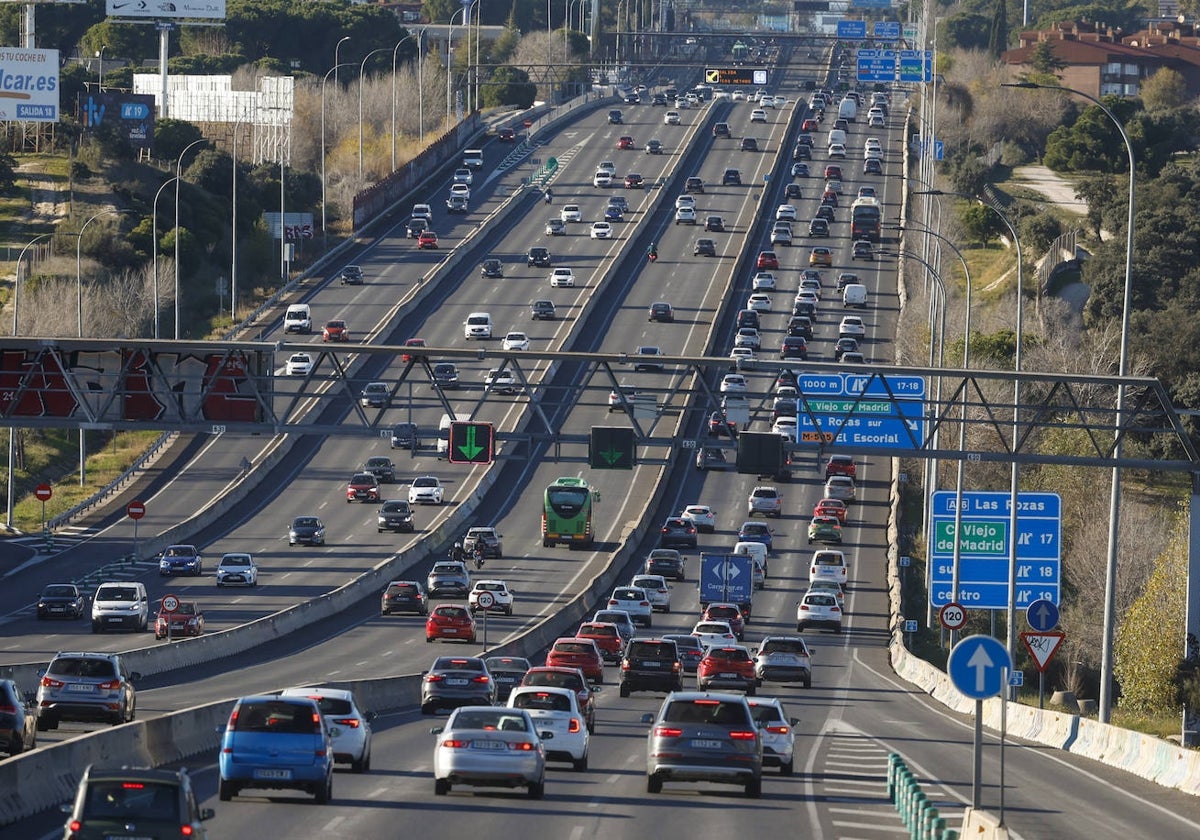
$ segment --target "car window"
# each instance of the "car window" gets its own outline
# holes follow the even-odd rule
[[[558,652],[583,654],[590,653],[592,649],[588,646],[580,643],[565,642],[554,645],[554,650]]]
[[[536,709],[554,711],[571,711],[570,699],[565,695],[553,693],[524,692],[513,698],[513,707],[523,709]]]
[[[760,726],[767,726],[783,722],[784,719],[779,709],[772,705],[756,704],[751,704],[751,712],[754,719]]]
[[[553,671],[541,671],[527,674],[525,681],[527,685],[536,686],[540,685],[567,688],[577,691],[584,687],[582,676],[570,673]]]
[[[349,715],[353,713],[353,705],[348,699],[322,696],[313,699],[316,699],[322,715],[328,716],[339,715]]]
[[[136,601],[138,598],[138,590],[134,587],[102,587],[97,593],[96,599],[107,601]]]
[[[706,698],[686,701],[678,700],[668,703],[662,719],[666,722],[681,723],[738,725],[748,726],[751,722],[744,706],[740,704],[713,700]]]
[[[522,715],[506,714],[502,711],[493,712],[477,710],[456,714],[453,721],[448,728],[513,731],[527,732],[529,728],[526,718]]]
[[[241,704],[236,708],[230,723],[232,730],[240,732],[266,732],[288,734],[313,734],[319,731],[319,726],[314,722],[310,706],[274,700]]]
[[[760,653],[786,652],[802,654],[808,653],[803,643],[795,640],[777,639],[771,639],[764,642],[760,649]]]
[[[102,678],[115,676],[115,668],[112,662],[106,659],[79,657],[58,657],[49,665],[48,672],[60,676],[69,676],[89,678]]]
[[[181,822],[179,811],[178,788],[172,785],[130,780],[104,780],[89,783],[83,814],[83,819],[146,820],[159,820],[171,822]]]
[[[805,601],[806,604],[816,606],[836,606],[836,600],[833,595],[815,594],[806,596]]]

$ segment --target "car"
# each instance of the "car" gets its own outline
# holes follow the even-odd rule
[[[339,278],[341,284],[346,285],[362,285],[364,278],[364,274],[361,266],[352,264],[344,267],[340,273]]]
[[[834,516],[814,516],[808,527],[807,538],[810,545],[815,542],[841,544],[842,542],[841,524],[838,518]]]
[[[695,459],[695,465],[697,469],[702,471],[715,470],[723,471],[731,468],[731,464],[723,449],[716,447],[698,447]]]
[[[884,175],[881,161],[876,158],[872,157],[864,160],[862,168],[862,174]]]
[[[450,195],[445,202],[448,214],[464,214],[469,212],[469,200],[466,196],[458,195]]]
[[[772,424],[772,431],[783,437],[789,442],[793,443],[797,442],[799,427],[795,414],[778,416]]]
[[[179,601],[176,609],[169,612],[161,609],[155,618],[154,634],[156,640],[170,637],[199,636],[203,634],[205,626],[204,614],[199,604],[194,601]]]
[[[824,549],[815,552],[810,564],[809,575],[810,585],[817,581],[830,581],[844,587],[848,584],[848,564],[844,553],[839,550]],[[839,592],[838,596],[840,601],[842,596]]]
[[[730,352],[729,356],[735,368],[740,369],[748,369],[754,366],[757,358],[754,348],[747,346],[734,346]]]
[[[518,331],[511,331],[506,334],[502,343],[502,349],[506,351],[511,351],[528,350],[530,345],[529,339],[526,333]]]
[[[791,246],[793,239],[793,234],[790,226],[786,223],[782,223],[777,225],[772,230],[770,236],[770,243],[772,246],[781,245]]]
[[[763,742],[763,765],[779,767],[780,776],[791,776],[794,770],[795,727],[799,725],[799,718],[788,717],[780,701],[774,698],[756,698],[748,700]]]
[[[171,576],[179,574],[184,574],[195,577],[201,576],[203,572],[203,563],[202,558],[196,546],[188,544],[169,545],[160,555],[158,569],[160,576]]]
[[[843,159],[846,157],[846,149],[844,144],[840,143],[833,143],[829,145],[827,152],[829,157]]]
[[[811,249],[809,257],[809,266],[819,266],[832,267],[832,252],[830,248],[819,246]]]
[[[769,552],[773,551],[773,531],[765,524],[751,521],[747,521],[740,526],[737,536],[739,542],[759,542],[764,544],[767,548]]]
[[[777,287],[777,281],[774,274],[766,271],[759,271],[753,276],[751,286],[753,291],[774,291]]]
[[[739,643],[743,638],[745,631],[745,617],[739,605],[728,602],[713,602],[704,607],[701,617],[702,621],[725,622]]]
[[[604,662],[600,649],[594,640],[589,638],[565,637],[557,639],[550,647],[545,658],[545,666],[573,668],[579,669],[591,683],[598,685],[604,682],[603,674]]]
[[[430,227],[430,219],[423,216],[413,216],[406,224],[406,238],[415,239],[419,237],[420,233]]]
[[[597,167],[597,171],[604,171],[615,177],[616,171],[616,165],[614,161],[608,160],[600,162]]]
[[[597,221],[592,224],[590,231],[590,238],[595,239],[608,239],[612,238],[612,228],[608,221]]]
[[[755,109],[751,111],[750,118],[750,123],[767,123],[767,118],[766,111],[763,109]]]
[[[460,374],[457,367],[454,363],[446,362],[440,362],[433,365],[431,374],[433,387],[444,390],[450,390],[457,389],[459,384]]]
[[[736,437],[737,433],[737,425],[735,421],[728,419],[726,415],[721,411],[713,411],[709,416],[709,434],[713,436],[721,436]]]
[[[107,652],[58,652],[42,674],[36,696],[37,718],[36,727],[38,731],[56,730],[62,721],[100,722],[117,725],[133,720],[136,713],[136,694],[134,683],[140,679],[140,673],[126,671],[121,655]]]
[[[411,215],[412,217],[423,218],[432,223],[432,210],[430,205],[426,203],[418,203],[413,205]]]
[[[565,223],[578,222],[582,222],[582,212],[579,205],[575,204],[568,204],[563,206],[560,212],[560,219]]]
[[[831,189],[825,189],[822,194],[821,199],[821,206],[828,206],[835,208],[839,206],[839,194],[835,191]]]
[[[702,620],[694,624],[691,635],[697,639],[702,647],[707,648],[715,645],[736,644],[737,638],[727,621]]]
[[[830,204],[820,204],[815,211],[815,218],[825,221],[829,224],[833,224],[836,220],[835,207]]]
[[[657,139],[650,139],[644,147],[644,153],[657,155],[663,153],[664,149],[661,141]]]
[[[738,645],[722,645],[707,648],[697,668],[696,677],[698,690],[707,692],[715,688],[737,688],[745,691],[747,695],[752,696],[756,693],[757,681],[754,671],[754,661],[746,648]]]
[[[763,737],[755,723],[746,698],[740,695],[712,692],[671,692],[656,713],[643,716],[643,722],[650,725],[647,744],[647,793],[661,793],[664,782],[684,781],[689,782],[708,781],[742,786],[749,798],[761,797],[762,777]]]
[[[635,371],[660,371],[665,367],[661,361],[654,361],[665,354],[658,346],[640,346],[636,348],[634,355],[637,360],[634,367]]]
[[[735,185],[740,186],[742,183],[742,176],[740,170],[733,168],[726,168],[723,173],[721,182],[722,186]]]
[[[621,111],[616,109],[608,111],[608,124],[623,124],[623,116]]]
[[[761,343],[761,337],[759,331],[752,327],[743,327],[738,329],[734,339],[735,347],[745,347],[754,350],[760,349]]]
[[[514,395],[520,392],[521,387],[513,370],[509,369],[492,368],[485,374],[484,383],[486,389],[494,393],[506,395]]]
[[[358,501],[376,503],[381,501],[379,478],[371,472],[364,471],[353,474],[347,486],[346,493],[346,499],[348,503]]]
[[[140,581],[106,581],[97,586],[92,596],[91,619],[91,633],[100,633],[112,628],[126,627],[136,632],[143,632],[148,629],[150,622],[149,597],[145,584]]]
[[[469,186],[473,183],[473,174],[471,169],[466,167],[462,167],[455,170],[453,174],[453,184],[463,184]]]
[[[575,637],[592,639],[600,650],[602,656],[606,661],[619,662],[626,645],[626,641],[615,623],[609,622],[600,622],[584,621],[576,631]]]
[[[611,389],[608,398],[608,412],[636,410],[638,406],[645,406],[657,412],[657,398],[654,394],[641,391],[623,385],[618,389]]]
[[[547,248],[540,246],[532,246],[527,253],[527,266],[534,267],[550,267],[552,262],[551,254]]]
[[[830,231],[829,222],[822,218],[818,217],[812,219],[809,224],[808,233],[809,237],[826,237],[830,236]]]
[[[873,154],[878,157],[882,155],[882,144],[878,137],[869,137],[864,142],[864,154]]]
[[[701,504],[690,504],[685,506],[679,517],[690,521],[699,532],[711,533],[715,531],[716,521],[716,515],[710,506]],[[683,580],[682,576],[676,579]]]
[[[88,600],[76,584],[68,583],[54,583],[44,586],[38,598],[36,608],[37,619],[59,618],[76,619],[84,616]],[[0,749],[4,742],[0,739]]]
[[[152,769],[145,767],[109,767],[89,765],[83,771],[72,802],[61,806],[68,817],[64,836],[76,840],[102,840],[129,836],[130,826],[135,826],[140,837],[189,837],[202,840],[208,836],[204,823],[215,816],[215,809],[198,807],[202,798],[194,788],[187,769]]]
[[[641,174],[631,172],[626,175],[624,179],[624,187],[627,189],[642,189],[644,186],[644,178]]]
[[[385,382],[371,382],[366,385],[360,393],[359,400],[359,404],[364,407],[369,407],[384,408],[388,407],[391,401],[390,387]]]
[[[635,149],[634,137],[627,135],[623,135],[618,138],[616,146],[618,150],[631,150]]]
[[[420,709],[422,715],[430,715],[441,709],[454,709],[475,704],[491,706],[496,700],[497,688],[484,659],[478,656],[440,656],[435,659],[428,670],[423,673],[421,682]]]
[[[288,537],[290,546],[301,544],[313,546],[325,544],[325,529],[319,517],[305,515],[296,517],[291,524]]]
[[[720,393],[745,393],[748,389],[748,383],[745,375],[738,373],[730,373],[723,377],[719,387]]]
[[[713,138],[731,138],[731,130],[729,125],[723,121],[713,124],[712,133]]]
[[[574,691],[565,688],[543,687],[516,687],[511,691],[507,703],[508,708],[524,710],[529,714],[541,738],[548,742],[545,746],[546,759],[570,762],[575,771],[584,771],[588,769],[589,734]]]
[[[852,479],[856,479],[856,466],[853,456],[835,454],[830,456],[825,466],[824,473],[825,478],[827,479],[835,475],[848,476]]]
[[[798,303],[809,303],[813,308],[817,307],[819,303],[819,298],[817,294],[810,290],[802,288],[797,292],[794,300]]]
[[[542,799],[545,793],[546,743],[553,738],[554,732],[547,730],[539,732],[530,713],[522,709],[484,706],[465,706],[456,709],[450,716],[445,725],[431,730],[437,737],[433,759],[434,792],[438,797],[449,793],[455,785],[515,788],[525,786],[529,799]]]
[[[696,240],[693,251],[694,256],[716,257],[716,248],[714,240],[706,238],[701,238]]]
[[[614,176],[612,173],[603,170],[596,172],[593,178],[593,187],[606,187],[611,186]]]
[[[735,324],[736,328],[751,327],[757,329],[761,329],[761,318],[759,312],[747,308],[739,311],[737,315]]]
[[[747,505],[748,515],[753,516],[757,514],[779,518],[782,514],[782,498],[777,488],[770,486],[761,485],[753,488],[748,498]]]
[[[512,690],[519,686],[532,665],[528,659],[519,656],[497,655],[488,657],[484,660],[496,689],[496,702],[501,703],[506,702]]]
[[[811,340],[813,336],[813,325],[810,317],[801,315],[793,315],[789,319],[785,328],[787,337],[799,337],[807,340]]]
[[[797,211],[794,205],[784,204],[778,206],[775,212],[775,219],[778,221],[797,221]]]
[[[838,339],[835,344],[834,351],[835,361],[841,361],[845,360],[847,356],[862,356],[858,341],[854,338],[848,337],[843,337]]]
[[[759,644],[754,654],[756,675],[760,682],[800,682],[804,688],[810,688],[812,680],[812,654],[803,638],[796,636],[768,635]]]
[[[823,498],[814,505],[813,516],[834,516],[844,525],[846,521],[848,510],[844,501],[837,499],[827,498]]]
[[[514,603],[514,595],[505,581],[496,579],[476,580],[468,596],[468,605],[472,613],[482,610],[486,612],[493,611],[509,616],[513,615]],[[486,608],[479,606],[480,595],[485,592],[490,593],[492,601],[492,606]]]
[[[644,590],[651,605],[652,611],[671,613],[670,589],[664,576],[657,574],[640,574],[633,577],[630,581],[630,586],[640,588]]]
[[[838,332],[838,338],[848,337],[860,340],[865,337],[865,324],[863,320],[860,316],[848,316],[843,317],[839,325]]]
[[[497,130],[497,138],[498,142],[507,143],[515,143],[516,134],[514,128],[504,127]]]
[[[694,210],[696,206],[696,198],[692,195],[682,194],[676,197],[674,204],[676,210],[686,207],[690,208]]]
[[[694,674],[700,661],[703,657],[704,649],[697,638],[687,634],[678,633],[674,634],[665,634],[661,637],[661,641],[675,643],[677,657],[683,674]],[[641,641],[659,641],[650,639]]]
[[[557,236],[566,235],[567,229],[565,222],[560,218],[552,218],[547,220],[545,227],[545,234],[549,236]]]
[[[425,503],[440,505],[444,503],[444,488],[437,476],[425,475],[413,479],[408,492],[408,500],[410,504]]]
[[[420,233],[417,239],[417,243],[418,249],[438,249],[439,245],[437,234],[433,230],[426,229]]]
[[[640,96],[636,92],[632,92],[624,95],[623,100],[626,104],[640,104]]]
[[[806,178],[810,176],[810,169],[807,163],[799,162],[792,165],[790,172],[792,178]]]
[[[758,152],[759,148],[757,139],[752,137],[743,137],[740,142],[739,147],[740,151]]]
[[[651,304],[649,310],[648,321],[655,321],[665,323],[672,323],[674,320],[674,312],[671,304],[663,301],[659,301]]]
[[[415,450],[418,446],[419,442],[418,435],[418,428],[415,423],[405,422],[395,424],[392,429],[390,441],[390,448],[395,449],[408,449]]]
[[[705,217],[705,230],[712,232],[725,232],[725,225],[722,217],[714,215],[710,215]]]
[[[857,193],[857,198],[877,198],[877,192],[875,188],[871,186],[861,186]]]
[[[678,581],[686,580],[686,563],[684,558],[678,550],[659,548],[650,551],[645,560],[643,570],[647,574],[655,574]]]
[[[868,127],[873,128],[886,128],[886,120],[882,113],[877,114],[869,113],[868,118]]]
[[[660,530],[659,547],[668,548],[674,546],[681,546],[689,548],[697,548],[697,528],[688,520],[676,516],[667,518]]]
[[[696,224],[697,218],[696,210],[694,206],[684,206],[676,208],[675,215],[675,224]]]
[[[796,631],[801,632],[810,627],[823,627],[840,634],[843,626],[843,611],[835,596],[827,592],[819,592],[807,591],[797,603],[796,614]]]
[[[684,194],[704,194],[705,188],[703,180],[697,176],[692,176],[685,179]]]
[[[756,262],[756,268],[759,270],[779,270],[780,266],[778,258],[774,251],[769,250],[759,251]]]
[[[477,637],[477,629],[473,613],[469,608],[461,604],[440,604],[428,613],[425,628],[425,637],[428,644],[438,640],[454,639],[466,641],[471,644],[475,644]]]
[[[829,164],[825,167],[824,174],[824,178],[830,181],[830,179],[839,181],[843,178],[843,174],[841,166],[836,164]]]
[[[309,696],[251,695],[236,701],[222,736],[219,754],[219,779],[218,798],[227,802],[246,788],[273,789],[298,789],[312,794],[319,804],[327,804],[332,797],[332,779],[334,760],[333,739],[336,733],[329,726],[316,700]]]
[[[842,293],[847,285],[861,284],[861,280],[858,274],[850,272],[843,272],[838,274],[837,283],[837,292]]]
[[[288,358],[285,368],[286,375],[291,376],[306,376],[311,373],[313,366],[313,360],[311,355],[307,353],[295,353]]]
[[[387,586],[381,595],[380,612],[382,617],[401,612],[408,612],[427,617],[429,609],[429,598],[419,581],[405,580],[392,580]]]
[[[795,359],[806,360],[808,355],[807,348],[807,342],[805,338],[801,336],[793,336],[789,335],[782,338],[779,354],[780,359]]]
[[[482,277],[493,279],[503,278],[503,264],[501,260],[494,258],[489,258],[482,261],[480,268],[480,273]]]
[[[681,124],[681,114],[676,110],[670,110],[665,113],[663,119],[663,124],[677,126]]]
[[[626,611],[634,623],[649,629],[653,624],[653,609],[647,593],[641,587],[627,586],[617,586],[612,592],[607,603],[608,608]]]
[[[867,240],[858,240],[853,243],[851,257],[853,260],[864,259],[869,261],[874,259],[874,255],[872,243]]]
[[[816,303],[811,300],[794,300],[791,313],[793,317],[800,316],[807,317],[814,322],[817,318],[816,311]]]
[[[552,300],[536,300],[531,303],[530,308],[531,320],[556,320],[556,307]]]
[[[470,589],[470,577],[465,562],[453,560],[441,560],[433,564],[426,580],[426,589],[431,597],[439,597],[446,596],[466,598]]]
[[[413,532],[415,528],[412,511],[412,507],[407,500],[389,500],[382,503],[377,515],[377,532],[381,533],[386,530],[400,532]]]
[[[794,183],[790,183],[785,186],[784,195],[786,199],[802,199],[802,191],[800,185]]]
[[[636,639],[629,644],[620,661],[619,694],[625,699],[635,691],[656,691],[669,693],[682,690],[683,663],[680,659],[678,647],[674,640],[658,639]]]
[[[376,713],[362,711],[352,691],[323,686],[284,689],[278,695],[282,697],[308,697],[316,701],[332,736],[334,763],[349,764],[353,773],[362,773],[370,770],[372,734],[371,724],[376,718]]]
[[[864,354],[860,352],[846,352],[841,355],[840,362],[844,364],[850,364],[861,365],[866,364],[866,358]]]

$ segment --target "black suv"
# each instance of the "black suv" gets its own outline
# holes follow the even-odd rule
[[[731,137],[731,133],[729,125],[723,122],[719,122],[713,125],[712,133],[714,137],[729,138]]]
[[[412,612],[423,616],[428,614],[429,601],[422,585],[416,581],[395,580],[390,582],[381,596],[381,615],[385,616],[399,612]]]
[[[633,691],[659,691],[664,692],[681,691],[683,669],[675,642],[661,639],[635,639],[630,642],[620,663],[620,673],[619,692],[621,697],[629,697]]]
[[[407,222],[406,229],[406,236],[411,239],[415,239],[424,231],[429,227],[429,223],[427,219],[423,217],[413,217]]]
[[[609,124],[623,124],[623,116],[621,111],[615,109],[608,112],[608,120]]]
[[[741,172],[735,168],[730,168],[725,170],[722,176],[722,185],[742,185]]]
[[[741,140],[740,147],[740,151],[748,151],[755,152],[759,151],[758,146],[757,139],[752,137],[745,137]]]
[[[529,249],[527,255],[527,265],[539,267],[551,267],[551,255],[547,248],[540,246],[534,246]]]
[[[684,194],[704,194],[705,190],[703,180],[697,176],[693,176],[686,179],[684,189]]]
[[[693,252],[694,256],[716,257],[715,242],[711,239],[703,238],[696,240]]]
[[[546,300],[536,300],[531,303],[531,320],[554,320],[556,316],[556,308],[552,301]]]
[[[480,270],[481,276],[488,278],[503,278],[503,265],[500,259],[492,258],[488,258],[481,263]]]
[[[379,510],[377,517],[377,532],[381,533],[386,530],[400,532],[413,532],[415,528],[411,506],[407,500],[388,500],[383,503]]]
[[[124,836],[134,830],[138,836],[157,837],[180,836],[181,830],[189,836],[201,840],[207,836],[203,823],[215,816],[213,808],[199,808],[189,775],[185,769],[171,770],[140,768],[99,768],[89,765],[80,781],[73,805],[64,807],[70,814],[68,835],[75,840],[104,840],[111,837]]]
[[[418,445],[417,434],[417,427],[414,423],[403,422],[395,425],[392,431],[390,445],[391,449],[416,449]]]

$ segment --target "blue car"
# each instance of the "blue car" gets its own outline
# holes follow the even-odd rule
[[[605,211],[604,217],[605,221],[613,222],[614,221],[623,221],[623,214],[620,208],[616,206],[608,206]]]
[[[764,544],[769,552],[773,552],[773,531],[764,523],[749,521],[743,523],[739,529],[738,534],[738,541],[743,542],[756,542]]]
[[[331,800],[334,756],[332,739],[338,730],[329,728],[316,700],[306,696],[255,695],[239,698],[224,729],[219,757],[219,800],[228,801],[245,789],[297,789],[312,794],[318,803],[325,804]]]
[[[197,548],[193,545],[171,545],[161,554],[159,562],[159,576],[186,575],[198,577],[202,575],[202,560]]]

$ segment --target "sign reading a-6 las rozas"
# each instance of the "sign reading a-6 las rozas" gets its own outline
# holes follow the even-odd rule
[[[59,50],[26,49],[3,47],[0,51],[0,121],[57,122],[59,115]]]

